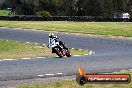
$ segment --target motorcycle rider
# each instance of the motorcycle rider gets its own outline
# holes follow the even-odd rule
[[[61,42],[59,37],[54,35],[53,33],[49,33],[49,41],[48,48],[52,48],[52,52],[53,52],[53,48],[59,45],[62,45],[64,49],[67,49],[63,43],[62,40]],[[59,47],[61,51],[63,49]]]

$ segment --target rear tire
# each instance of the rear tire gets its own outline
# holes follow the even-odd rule
[[[54,49],[56,54],[61,58],[63,57],[63,54],[60,50]]]

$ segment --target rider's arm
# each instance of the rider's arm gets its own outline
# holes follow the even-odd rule
[[[48,48],[52,47],[51,46],[51,38],[49,38]]]
[[[53,37],[56,39],[60,39],[60,37],[56,36]]]

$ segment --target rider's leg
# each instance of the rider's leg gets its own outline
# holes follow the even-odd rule
[[[54,48],[52,48],[52,53],[56,53],[54,51]]]
[[[61,40],[60,42],[59,40],[59,44],[63,46],[64,49],[68,49]]]

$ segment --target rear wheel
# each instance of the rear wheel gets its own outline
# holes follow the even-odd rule
[[[57,48],[54,49],[56,54],[61,58],[63,57],[63,53]]]

